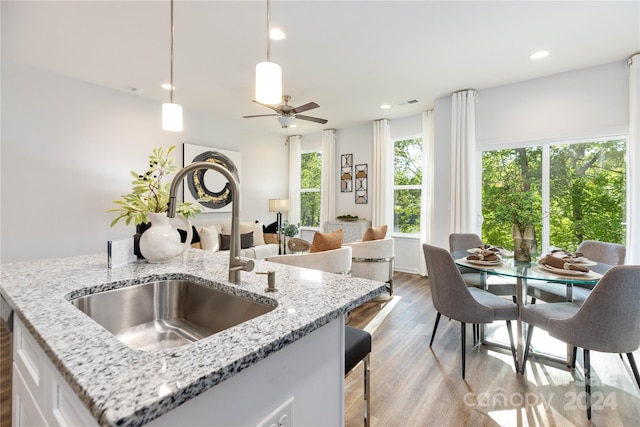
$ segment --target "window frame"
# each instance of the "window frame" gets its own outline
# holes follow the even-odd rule
[[[421,234],[420,225],[420,220],[418,223],[418,231],[414,233],[406,233],[399,231],[395,231],[396,226],[395,217],[395,195],[397,190],[420,190],[420,208],[419,219],[422,214],[422,204],[423,193],[422,182],[419,184],[412,184],[396,185],[395,180],[395,162],[396,158],[395,153],[395,149],[397,141],[416,140],[420,140],[421,155],[423,152],[424,148],[421,134],[407,135],[409,136],[396,137],[392,139],[392,154],[389,168],[391,176],[390,178],[393,203],[391,210],[391,219],[390,217],[391,227],[390,234],[394,237],[415,239],[419,239]]]
[[[302,195],[305,193],[318,193],[320,196],[320,202],[318,216],[319,219],[322,211],[322,175],[323,171],[321,162],[320,169],[320,186],[317,188],[307,188],[309,189],[302,188],[302,173],[300,179],[299,192],[300,202],[299,211],[302,216],[303,207],[302,209],[303,198]],[[321,159],[323,154],[322,150],[319,146],[318,148],[314,148],[302,150],[300,154],[300,164],[303,164],[302,158],[305,154],[318,153]],[[300,225],[300,230],[322,230],[322,225],[320,222],[317,227],[310,225]],[[302,218],[299,219],[302,221]]]
[[[550,203],[551,199],[550,188],[551,179],[550,160],[550,151],[553,146],[591,143],[599,141],[624,140],[626,149],[625,156],[627,169],[629,166],[628,156],[629,138],[629,134],[608,134],[604,135],[596,135],[588,137],[561,138],[538,140],[532,140],[524,142],[488,145],[481,147],[477,147],[477,167],[476,169],[477,194],[482,194],[482,180],[483,176],[482,161],[483,152],[538,147],[542,150],[541,169],[542,224],[542,229],[540,232],[540,239],[538,243],[538,250],[542,253],[550,248],[550,244],[551,226],[550,221]],[[478,212],[482,213],[482,207],[483,201],[481,196],[476,200]],[[625,227],[628,227],[629,220],[627,217]],[[482,236],[482,227],[478,232]],[[630,185],[627,181],[626,186]]]

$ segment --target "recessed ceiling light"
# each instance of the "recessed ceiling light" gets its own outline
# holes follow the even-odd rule
[[[382,109],[387,109],[391,108],[391,105],[387,104],[384,104],[379,107]]]
[[[166,84],[162,84],[161,87],[166,90],[171,90],[172,88],[171,84],[169,83],[164,83]],[[175,86],[173,88],[175,91]]]
[[[293,124],[288,127],[293,128],[297,127],[297,125],[295,124]]]
[[[541,59],[549,55],[550,52],[545,50],[539,50],[541,51],[534,52],[530,57],[530,59]]]
[[[281,40],[286,39],[286,34],[281,30],[277,28],[272,28],[270,31],[270,39],[275,40]]]

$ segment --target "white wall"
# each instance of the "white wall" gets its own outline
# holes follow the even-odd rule
[[[494,146],[507,143],[572,139],[624,133],[628,132],[629,116],[629,104],[628,67],[625,60],[601,66],[560,74],[516,84],[483,90],[478,93],[476,121],[476,137],[478,147]]]
[[[106,241],[132,235],[134,227],[121,225],[108,228],[115,214],[105,212],[114,206],[111,202],[131,190],[130,170],[145,170],[148,156],[154,147],[177,145],[176,161],[181,164],[181,146],[184,142],[242,152],[242,221],[260,220],[271,223],[276,217],[268,211],[268,199],[288,194],[288,151],[281,136],[265,133],[241,122],[230,122],[187,110],[184,117],[185,131],[178,134],[161,130],[159,103],[134,95],[89,84],[18,64],[2,61],[2,131],[1,186],[2,192],[0,261],[6,262],[89,253],[106,252]],[[229,218],[230,214],[213,213],[194,218],[194,223]]]
[[[629,125],[628,98],[628,81],[626,60],[609,64],[560,74],[504,86],[478,91],[476,110],[476,134],[478,151],[512,143],[547,142],[551,140],[564,140],[627,133]],[[450,196],[450,136],[451,102],[450,95],[435,100],[435,245],[448,248]]]

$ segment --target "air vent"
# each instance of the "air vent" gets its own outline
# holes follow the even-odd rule
[[[411,100],[406,100],[398,102],[397,105],[401,106],[414,104],[420,102],[416,99],[409,99]]]

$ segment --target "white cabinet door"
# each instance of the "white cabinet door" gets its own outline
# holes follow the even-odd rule
[[[16,317],[14,322],[13,383],[13,426],[97,426],[97,423],[88,410],[77,396],[23,325],[20,319]]]

